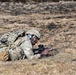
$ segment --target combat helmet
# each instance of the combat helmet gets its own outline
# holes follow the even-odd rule
[[[28,31],[27,30],[26,34],[29,34],[37,36],[40,40],[41,37],[41,34],[39,33],[40,32],[35,29],[32,29]]]

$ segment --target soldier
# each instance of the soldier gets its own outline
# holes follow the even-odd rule
[[[35,56],[32,49],[33,49],[33,45],[35,45],[41,37],[41,34],[39,33],[40,32],[34,29],[32,29],[26,32],[26,36],[21,39],[16,41],[15,43],[17,46],[21,46],[20,47],[23,51],[25,56],[29,59],[35,59],[39,58],[44,55],[47,55],[50,50],[51,49],[46,49],[46,50],[39,54],[35,54]]]
[[[12,60],[16,60],[25,58],[26,57],[28,59],[37,59],[44,55],[47,55],[50,50],[51,49],[47,49],[42,52],[43,53],[37,54],[34,55],[33,50],[33,45],[35,45],[41,37],[41,34],[39,33],[40,32],[34,29],[30,29],[32,30],[27,31],[25,36],[18,39],[13,43],[15,44],[12,44],[10,48],[8,50],[10,59]]]

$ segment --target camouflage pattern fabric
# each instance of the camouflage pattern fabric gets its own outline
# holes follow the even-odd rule
[[[11,33],[9,33],[5,35],[3,35],[1,39],[4,37],[6,37],[6,38],[8,41],[8,43],[1,43],[4,44],[5,47],[8,47],[8,48],[7,52],[10,54],[8,54],[9,55],[10,59],[14,61],[15,60],[19,60],[25,58],[25,56],[29,59],[36,59],[40,57],[40,54],[36,54],[35,56],[32,50],[32,45],[30,39],[26,36],[23,37],[23,33],[25,32],[21,31],[23,32],[18,33],[20,32],[15,33],[17,32]],[[5,56],[7,55],[4,55],[6,54],[3,55],[1,53],[1,56]],[[6,51],[5,49],[4,51],[4,53],[6,53],[7,54],[5,51]],[[6,59],[6,57],[2,57],[5,59]],[[0,47],[0,48],[4,48],[4,47]],[[6,41],[5,39],[3,42]],[[1,50],[0,51],[4,50],[3,49]],[[20,38],[19,39],[19,37],[20,37]],[[8,44],[8,45],[7,46],[7,44]],[[7,57],[7,59],[8,59],[8,58]]]
[[[22,50],[18,47],[14,45],[11,45],[11,47],[9,47],[9,53],[10,59],[14,61],[14,60],[18,60],[22,59]]]
[[[4,61],[8,60],[9,56],[11,60],[17,60],[22,59],[23,54],[22,56],[21,51],[23,53],[21,49],[16,45],[18,44],[15,44],[15,42],[19,37],[23,37],[23,36],[25,33],[25,31],[21,30],[16,30],[18,31],[8,32],[4,34],[0,37],[0,60],[3,60],[1,61],[6,60]],[[7,46],[7,51],[6,49]]]
[[[32,51],[32,45],[30,39],[26,35],[24,38],[22,38],[22,41],[23,41],[22,44],[20,45],[20,48],[22,49],[26,57],[29,59],[37,59],[40,58],[40,54],[36,54],[34,55],[33,51]],[[24,40],[24,41],[23,40]]]
[[[4,34],[0,37],[0,40],[5,39],[10,43],[8,44],[11,44],[15,42],[18,38],[23,36],[25,33],[25,31],[21,30],[16,30],[18,31],[8,32]]]
[[[1,48],[0,51],[0,61],[7,61],[9,58],[8,48],[4,47],[6,48]],[[1,50],[2,50],[2,51],[1,52]]]

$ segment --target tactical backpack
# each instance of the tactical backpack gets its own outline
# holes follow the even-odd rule
[[[8,44],[9,41],[10,44],[15,42],[19,37],[23,37],[25,35],[25,31],[23,30],[18,30],[16,31],[8,32],[4,34],[0,37],[0,43],[4,44]]]
[[[4,34],[0,37],[0,61],[5,61],[9,59],[9,57],[11,58],[11,60],[19,59],[19,57],[21,58],[21,55],[19,55],[19,54],[21,50],[15,46],[14,43],[18,38],[25,36],[25,31],[24,30],[17,30],[17,31],[8,32]],[[9,49],[11,50],[9,51]],[[16,50],[15,50],[16,49]],[[19,51],[19,52],[18,51]],[[9,53],[10,52],[10,53]],[[18,55],[17,54],[18,54]],[[11,56],[11,57],[10,56]]]

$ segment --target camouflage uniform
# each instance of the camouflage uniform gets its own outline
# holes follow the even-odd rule
[[[24,59],[26,57],[29,59],[36,59],[40,57],[40,54],[36,54],[35,56],[32,50],[32,45],[31,41],[27,36],[27,35],[23,37],[18,38],[15,42],[15,40],[17,36],[16,34],[13,34],[13,37],[9,37],[8,40],[13,40],[8,42],[10,42],[10,44],[8,48],[9,56],[11,60],[15,60]],[[34,30],[30,30],[25,34],[34,34],[40,38],[40,33],[38,31]],[[38,34],[39,34],[39,35],[38,36]]]
[[[1,58],[2,55],[4,55],[3,53],[6,53],[3,57],[4,58],[6,58],[4,57],[7,56],[9,56],[7,58],[8,61],[9,59],[12,60],[17,60],[22,59],[22,53],[21,55],[22,51],[19,46],[18,47],[15,43],[15,40],[25,32],[21,30],[20,31],[10,32],[3,34],[0,39],[0,59]],[[1,59],[3,62],[3,60],[7,61],[4,59],[2,59]],[[7,54],[6,51],[7,52],[8,50],[8,55]],[[6,50],[7,48],[7,51]]]
[[[36,54],[35,56],[32,50],[32,45],[30,40],[27,36],[23,38],[21,38],[25,40],[20,46],[20,47],[23,51],[25,55],[28,59],[36,59],[40,57],[40,54]]]
[[[25,37],[18,39],[15,43],[18,47],[19,45],[22,51],[23,51],[25,56],[29,59],[36,59],[40,57],[40,54],[36,54],[35,56],[32,50],[33,49],[31,41],[27,36],[27,34]],[[37,30],[31,29],[33,30],[29,30],[29,31],[25,33],[28,34],[33,34],[37,36],[39,39],[41,35],[40,34]]]

